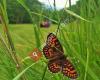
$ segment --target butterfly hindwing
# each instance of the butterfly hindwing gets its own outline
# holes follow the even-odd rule
[[[53,73],[56,73],[60,71],[61,69],[61,61],[59,60],[52,60],[54,61],[50,61],[48,62],[48,66],[49,70]]]
[[[78,75],[77,74],[76,69],[75,71],[74,67],[70,61],[66,59],[67,60],[63,60],[62,65],[62,71],[63,75],[68,76],[68,77],[73,79],[77,78]]]
[[[56,50],[54,47],[49,46],[45,45],[47,46],[44,46],[43,51],[44,54],[47,59],[51,59],[55,57],[57,55]]]

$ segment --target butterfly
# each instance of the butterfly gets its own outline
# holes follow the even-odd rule
[[[63,48],[60,43],[61,42],[57,39],[56,35],[55,35],[52,33],[50,33],[47,37],[46,44],[43,48],[43,52],[45,56],[48,60],[48,68],[52,73],[56,73],[60,72],[64,75],[72,79],[75,79],[79,76],[78,75],[74,67],[70,61],[68,60],[64,54],[64,52]]]

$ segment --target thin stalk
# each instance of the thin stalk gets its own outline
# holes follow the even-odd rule
[[[8,29],[6,25],[2,19],[0,15],[1,23],[4,24],[5,27],[3,28],[5,28],[4,31],[5,32],[6,32],[8,40],[10,45],[13,45],[11,47],[12,51],[10,51],[9,47],[8,47],[6,42],[4,40],[1,34],[0,33],[1,40],[10,54],[10,55],[14,61],[17,67],[18,65],[19,67],[19,63],[16,57],[15,53],[15,49],[13,49],[14,47],[11,39],[9,34]],[[14,56],[13,54],[14,52]]]
[[[13,79],[13,80],[17,80],[29,69],[34,65],[37,63],[37,62],[32,64],[26,68]]]
[[[58,32],[59,32],[62,19],[62,15],[61,17],[59,20],[57,29],[56,33],[56,37]],[[64,13],[64,9],[63,8],[62,14]],[[65,6],[65,8],[67,4],[67,0]]]
[[[14,57],[12,56],[12,52],[11,51],[7,45],[0,32],[0,40],[5,47],[12,58],[14,62],[16,62]],[[8,54],[8,56],[9,56],[9,55]]]
[[[59,22],[55,20],[46,16],[42,14],[38,13],[32,11],[31,13],[37,15],[37,16],[41,16],[47,19],[48,19],[53,22],[57,23]]]
[[[71,0],[69,0],[69,7],[71,11]],[[69,22],[71,19],[71,15],[69,15]]]
[[[44,70],[43,77],[42,75],[42,80],[44,80],[45,75],[47,70],[47,64]]]
[[[55,11],[56,11],[56,0],[54,0],[54,3],[53,3]]]
[[[84,80],[86,80],[88,68],[89,60],[89,51],[87,47],[87,58],[85,71]]]
[[[16,70],[17,69],[19,73],[21,69],[21,66],[17,58],[17,57],[14,45],[10,34],[8,28],[9,22],[7,13],[6,9],[7,11],[6,6],[6,0],[3,0],[3,4],[0,4],[1,17],[0,15],[1,22],[3,26],[4,30],[8,43],[9,49],[11,49],[11,53],[10,51],[11,54],[10,54],[12,58],[12,61],[13,59],[16,66]],[[22,80],[25,80],[25,77],[21,77]],[[6,47],[7,47],[7,46],[6,45]],[[8,49],[8,51],[9,51],[9,50]]]

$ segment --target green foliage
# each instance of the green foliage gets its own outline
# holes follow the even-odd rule
[[[27,15],[27,11],[16,1],[18,0],[7,0],[7,8],[8,16],[10,23],[31,23],[32,22],[28,14]],[[41,5],[42,7],[41,3],[40,3],[36,0],[23,0],[30,9],[31,11],[38,12],[41,10]],[[35,15],[31,15],[34,16],[32,17],[36,19],[39,17]],[[33,21],[36,22],[36,20]],[[17,17],[16,18],[16,16],[17,16]]]
[[[40,28],[38,22],[34,23],[34,20],[38,21],[39,20],[35,18],[39,18],[40,22],[43,18],[47,18],[57,23],[61,19],[62,13],[58,11],[50,11],[47,9],[46,11],[45,9],[37,10],[41,8],[39,8],[34,11],[30,4],[34,2],[31,0],[18,0],[13,4],[17,5],[20,5],[19,9],[25,10],[25,14],[29,16],[29,18],[33,24],[23,24],[17,25],[19,24],[9,25],[8,15],[10,12],[7,13],[6,11],[8,7],[6,7],[6,0],[2,0],[2,3],[0,3],[0,19],[2,23],[1,25],[0,23],[0,71],[1,69],[0,78],[2,80],[13,80],[11,79],[20,80],[65,80],[69,80],[68,78],[64,76],[60,73],[55,74],[51,73],[47,68],[46,70],[47,65],[47,61],[44,56],[35,64],[35,61],[33,64],[33,60],[31,60],[26,58],[29,54],[34,48],[39,48],[42,52],[43,45],[45,42],[48,33],[53,32],[56,30],[58,25],[54,25],[54,24],[49,28]],[[100,55],[99,57],[100,49],[100,27],[99,29],[100,23],[98,22],[100,18],[100,13],[97,13],[100,8],[99,4],[100,2],[99,0],[80,0],[80,2],[78,2],[80,8],[79,9],[79,14],[72,9],[73,10],[66,10],[65,8],[64,14],[68,14],[76,18],[74,22],[72,22],[66,25],[61,25],[59,28],[59,33],[57,36],[61,43],[64,49],[64,53],[71,61],[74,65],[79,75],[77,79],[78,80],[99,80],[100,78]],[[19,63],[20,67],[15,65]],[[34,18],[33,14],[36,16],[38,16]],[[48,13],[48,14],[45,13],[48,10]],[[17,16],[20,17],[19,13]],[[23,61],[24,60],[23,64],[21,61]],[[39,6],[37,5],[37,7],[41,7]],[[27,2],[29,1],[30,3]]]

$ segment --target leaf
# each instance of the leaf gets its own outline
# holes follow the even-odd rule
[[[71,15],[77,18],[87,22],[92,22],[78,15],[70,10],[66,9],[65,10],[66,12]]]
[[[27,70],[37,63],[38,62],[36,62],[32,64],[26,68],[13,79],[14,80],[18,80]]]

